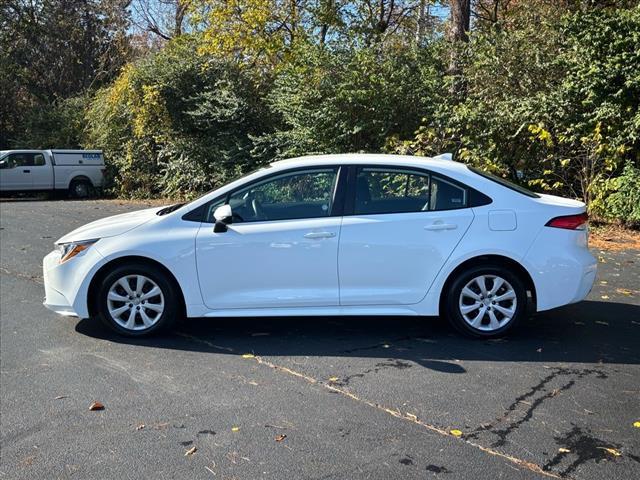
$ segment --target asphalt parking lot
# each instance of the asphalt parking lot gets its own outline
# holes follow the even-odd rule
[[[143,207],[111,201],[4,201],[0,203],[0,346],[1,478],[120,478],[287,479],[518,478],[630,479],[640,477],[640,399],[640,251],[595,252],[600,261],[596,286],[586,302],[536,315],[510,337],[495,341],[473,341],[459,337],[439,318],[370,318],[196,319],[185,321],[173,335],[135,341],[117,337],[94,321],[60,317],[42,307],[43,294],[41,260],[59,236],[93,219]],[[105,404],[102,411],[88,410],[93,400]]]

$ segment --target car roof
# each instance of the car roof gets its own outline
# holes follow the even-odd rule
[[[364,164],[365,165],[378,165],[414,166],[425,168],[433,168],[439,170],[463,171],[468,170],[464,164],[450,160],[448,154],[436,157],[430,157],[403,155],[359,153],[311,155],[272,162],[271,167],[285,167],[290,168],[341,164],[345,165],[349,164],[354,165]]]

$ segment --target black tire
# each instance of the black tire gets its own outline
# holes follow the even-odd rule
[[[503,336],[514,329],[517,325],[527,314],[527,297],[525,285],[518,275],[500,265],[492,265],[488,264],[474,267],[457,275],[449,285],[443,300],[444,315],[456,330],[467,336],[477,338],[495,338]],[[515,313],[509,318],[496,310],[495,303],[491,305],[491,298],[482,294],[479,290],[474,290],[473,286],[479,286],[478,282],[471,285],[471,290],[478,295],[482,296],[482,300],[468,300],[468,304],[473,305],[475,301],[482,305],[488,301],[487,310],[480,321],[481,328],[475,328],[466,320],[460,309],[462,289],[471,281],[482,276],[487,276],[485,282],[486,287],[490,292],[495,280],[491,277],[498,277],[506,282],[498,291],[498,295],[510,290],[515,293],[515,305],[507,300],[499,301],[498,306],[504,309],[512,309]],[[498,328],[487,330],[491,328],[490,324],[489,309],[493,311],[494,317],[498,319]],[[468,316],[474,313],[480,314],[480,310],[473,310]],[[500,317],[505,324],[501,325]],[[511,290],[505,285],[509,284]]]
[[[182,313],[179,288],[171,278],[159,268],[142,263],[138,264],[123,265],[115,268],[103,278],[98,292],[97,303],[97,310],[98,316],[103,323],[119,334],[131,337],[140,337],[153,335],[170,329]],[[127,276],[142,276],[150,280],[145,286],[150,287],[154,283],[160,289],[162,296],[156,295],[153,299],[163,301],[163,311],[152,319],[154,323],[149,327],[145,327],[140,312],[134,314],[135,329],[126,328],[110,313],[108,295],[115,283]],[[123,312],[120,322],[134,309],[140,310],[141,308],[150,315],[153,313],[140,303],[117,302],[111,302],[112,307],[124,307],[125,303],[134,306]],[[134,278],[127,279],[129,287],[136,288],[133,284]],[[119,294],[126,295],[124,289],[120,289]]]
[[[85,199],[90,197],[92,193],[93,187],[90,181],[85,179],[73,179],[69,186],[68,197],[76,199]]]

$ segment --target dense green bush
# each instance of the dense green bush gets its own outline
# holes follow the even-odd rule
[[[164,195],[169,196],[191,196],[217,185],[253,167],[262,160],[254,154],[252,137],[265,134],[271,128],[272,122],[259,87],[252,82],[247,71],[230,62],[218,61],[197,55],[195,51],[197,45],[192,40],[171,44],[158,53],[126,68],[113,84],[97,93],[87,113],[86,145],[104,149],[111,163],[113,179],[113,190],[116,194],[130,196]]]
[[[591,205],[591,209],[598,219],[609,220],[614,220],[633,228],[640,228],[640,169],[636,167],[629,161],[625,166],[621,175],[600,183],[596,190]]]
[[[305,45],[297,51],[293,61],[284,65],[276,77],[274,87],[268,97],[273,112],[281,121],[280,128],[268,138],[280,158],[313,153],[374,152],[381,151],[390,138],[411,136],[418,126],[422,117],[433,110],[435,94],[441,86],[442,72],[434,48],[410,49],[393,49],[355,48],[340,50],[330,50],[310,45]]]

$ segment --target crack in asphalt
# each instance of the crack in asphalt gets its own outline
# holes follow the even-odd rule
[[[591,375],[604,379],[608,378],[607,374],[600,370],[592,369],[572,369],[561,367],[554,367],[552,372],[542,379],[527,392],[517,397],[509,407],[507,407],[506,412],[491,423],[487,425],[482,426],[470,433],[467,437],[477,439],[481,433],[486,432],[497,436],[498,438],[491,446],[496,447],[504,446],[507,442],[507,437],[521,426],[531,420],[536,410],[546,401],[573,387],[578,379]],[[573,377],[567,382],[558,388],[550,390],[546,386],[557,378],[566,376]],[[521,417],[508,423],[502,430],[496,428],[508,421],[513,414],[522,413],[522,410],[518,407],[523,404],[528,406]],[[536,398],[536,393],[547,392]],[[530,403],[527,401],[533,399]]]
[[[546,477],[561,479],[570,478],[565,475],[559,475],[533,463],[482,445],[468,438],[455,436],[445,429],[428,423],[419,419],[414,414],[402,412],[370,400],[361,397],[340,387],[318,380],[313,377],[284,366],[276,364],[257,355],[244,353],[242,357],[275,370],[304,380],[310,384],[318,386],[370,407],[380,410],[394,417],[420,426],[432,432],[469,445],[487,454],[501,458],[515,465]],[[206,345],[211,348],[222,350],[240,355],[240,353],[234,349],[217,345],[211,342],[178,331],[177,335],[192,341]]]

